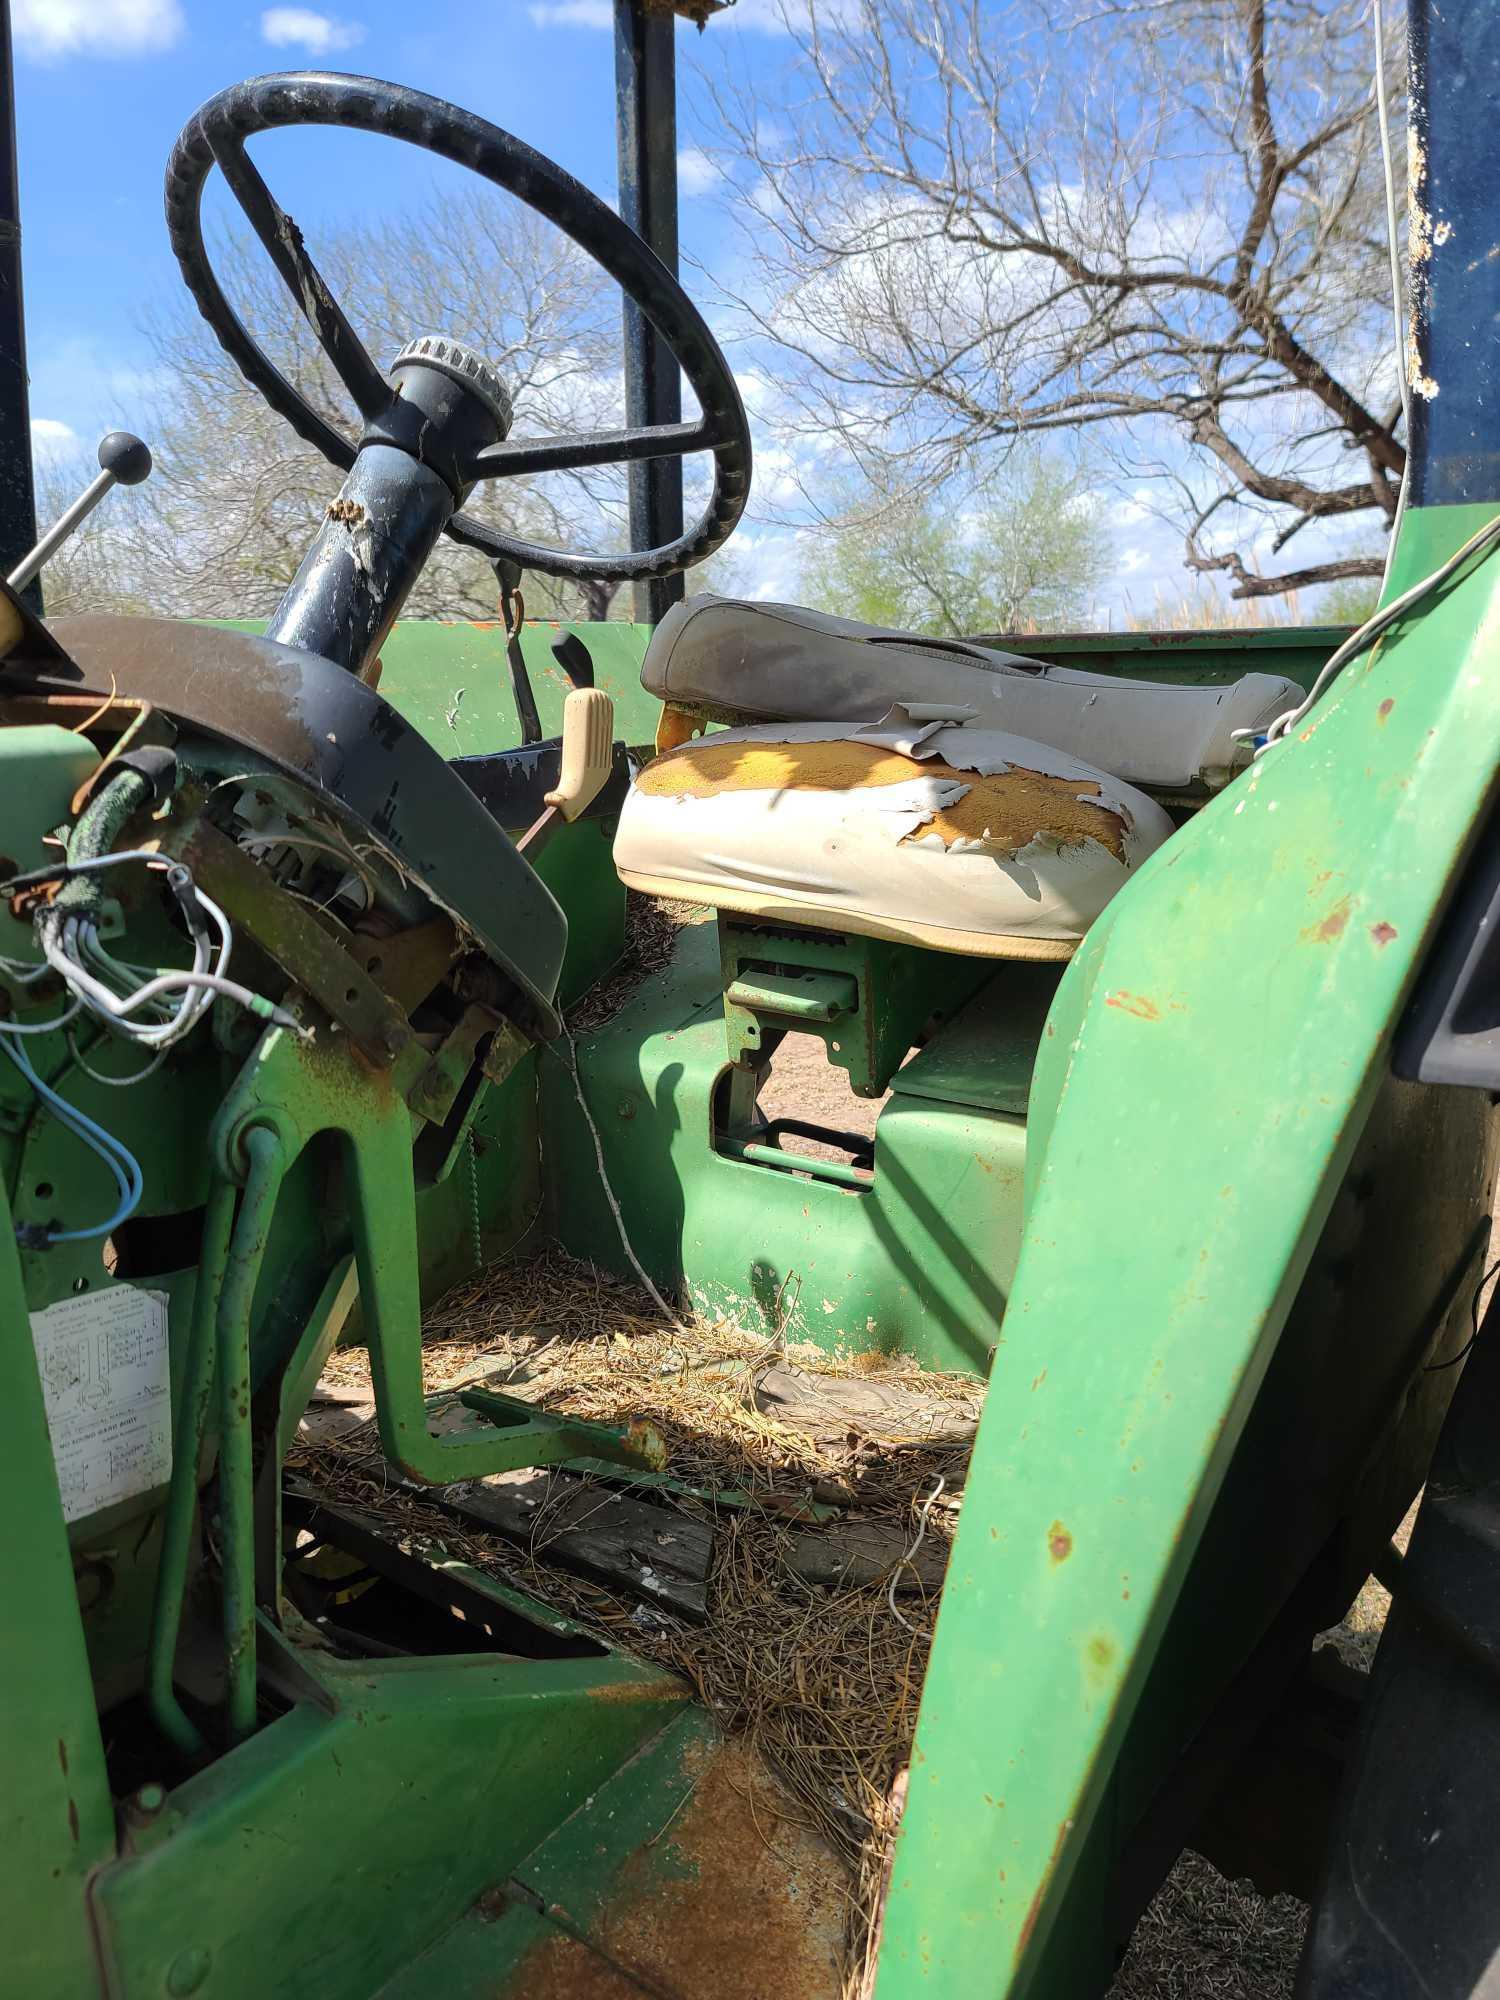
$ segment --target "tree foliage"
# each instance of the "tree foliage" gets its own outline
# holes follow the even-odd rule
[[[868,623],[927,633],[961,636],[989,632],[1059,629],[1080,621],[1108,567],[1109,547],[1098,502],[1077,476],[1054,460],[1039,456],[1011,461],[1005,474],[958,507],[907,493],[867,493],[841,513],[817,543],[803,570],[802,587],[809,604]]]
[[[1049,0],[812,0],[787,17],[813,88],[769,109],[743,91],[719,93],[739,159],[753,277],[739,301],[791,370],[808,431],[833,435],[883,478],[934,481],[955,463],[1052,430],[1087,431],[1131,469],[1167,482],[1193,570],[1224,573],[1240,597],[1379,573],[1380,557],[1340,552],[1338,523],[1371,513],[1390,524],[1403,467],[1367,0],[1098,0],[1065,26]],[[1281,550],[1314,522],[1331,528],[1310,562],[1282,568]],[[1390,51],[1392,98],[1402,108],[1401,49]]]

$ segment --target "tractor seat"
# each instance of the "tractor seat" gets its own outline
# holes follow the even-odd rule
[[[990,958],[1059,959],[1069,956],[1089,924],[1132,872],[1174,829],[1164,809],[1143,793],[1071,755],[993,728],[920,719],[898,704],[877,723],[822,721],[727,729],[668,751],[642,769],[622,809],[615,846],[615,864],[627,887],[726,910]]]
[[[1251,752],[1233,732],[1259,730],[1302,697],[1300,688],[1283,677],[1252,673],[1224,686],[1194,686],[1129,680],[1052,666],[962,640],[904,634],[786,605],[702,596],[674,605],[654,631],[642,668],[643,685],[664,702],[719,722],[876,722],[896,704],[950,710],[950,718],[1045,743],[1138,786],[1174,792],[1218,789]]]

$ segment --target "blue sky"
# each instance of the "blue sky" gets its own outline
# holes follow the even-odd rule
[[[127,415],[133,380],[151,361],[138,322],[153,298],[180,282],[166,239],[161,202],[162,171],[175,136],[198,104],[228,83],[269,70],[315,67],[357,71],[397,80],[459,102],[547,151],[610,201],[615,195],[613,51],[608,0],[483,0],[359,0],[338,8],[242,7],[233,0],[14,0],[25,285],[34,418],[85,434]],[[421,193],[448,172],[401,147],[346,133],[302,132],[263,139],[256,154],[277,195],[315,240],[319,220],[372,215]],[[699,35],[682,27],[684,247],[701,253],[718,232],[700,192],[706,180],[690,137]],[[717,21],[711,31],[718,59],[732,67],[772,70],[785,60],[785,38],[754,23],[772,24],[771,9],[746,0],[742,19]]]
[[[453,100],[507,128],[552,156],[610,201],[616,195],[612,0],[337,0],[337,5],[242,5],[239,0],[12,0],[17,62],[19,147],[32,418],[38,450],[69,456],[146,406],[153,383],[143,316],[180,284],[161,213],[162,172],[176,134],[200,102],[237,79],[277,69],[333,68],[387,77]],[[794,41],[780,27],[775,0],[742,0],[703,34],[679,23],[680,177],[684,280],[714,319],[714,279],[732,280],[736,247],[715,176],[699,146],[713,137],[709,76],[727,78],[773,108],[799,89]],[[320,223],[377,218],[463,176],[402,146],[354,134],[306,130],[269,135],[256,143],[256,159],[283,205],[301,222],[316,253]],[[733,348],[757,430],[757,490],[735,544],[744,586],[765,597],[796,590],[800,536],[787,517],[793,460],[772,434],[767,415],[777,393],[761,355]],[[1185,586],[1179,534],[1154,518],[1146,490],[1109,492],[1116,566],[1099,608],[1105,620]]]

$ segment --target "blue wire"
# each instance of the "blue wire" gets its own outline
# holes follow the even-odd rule
[[[106,1222],[86,1228],[48,1232],[49,1243],[83,1240],[109,1235],[133,1214],[143,1195],[143,1174],[138,1162],[121,1141],[103,1129],[41,1079],[23,1048],[8,1037],[0,1036],[0,1046],[56,1117],[108,1166],[120,1191],[120,1205]]]

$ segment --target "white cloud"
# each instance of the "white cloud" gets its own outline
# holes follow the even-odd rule
[[[605,30],[613,29],[614,11],[612,0],[543,0],[543,4],[533,4],[528,7],[529,16],[536,27],[571,26]]]
[[[26,54],[44,61],[61,59],[71,55],[124,56],[153,53],[169,49],[181,36],[185,23],[179,0],[14,0],[13,27],[17,46]]]
[[[679,151],[677,157],[677,173],[679,194],[688,197],[704,194],[714,187],[721,178],[720,171],[712,159],[700,148],[690,147]]]
[[[366,32],[362,24],[332,17],[304,7],[278,6],[262,12],[260,24],[263,40],[275,47],[298,47],[313,56],[323,56],[351,48],[363,40]]]
[[[32,418],[30,425],[30,432],[34,456],[38,459],[68,457],[78,445],[78,435],[71,426],[59,420],[46,418]]]

